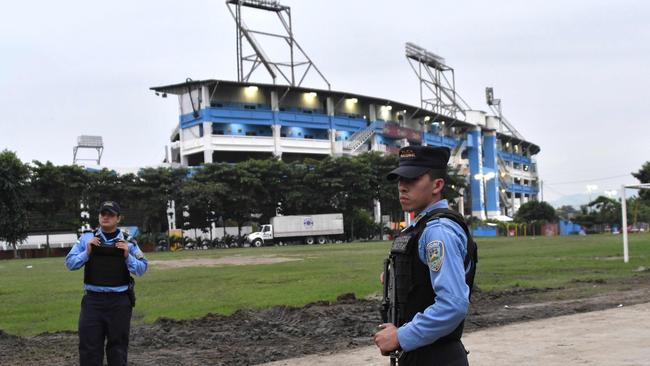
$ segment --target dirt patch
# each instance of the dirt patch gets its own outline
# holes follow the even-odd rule
[[[133,325],[131,333],[129,365],[251,365],[318,353],[334,353],[372,344],[370,338],[380,321],[378,310],[380,301],[376,298],[359,300],[348,294],[333,302],[316,302],[300,308],[281,306],[259,311],[241,310],[230,316],[211,314],[198,319],[182,321],[162,318],[151,324]],[[475,291],[466,325],[466,332],[512,323],[617,307],[650,302],[650,282],[647,275],[640,275],[621,281],[608,280],[604,283],[593,282],[572,284],[570,288],[520,289],[496,292]],[[47,333],[32,337],[18,337],[0,332],[0,365],[71,365],[77,363],[77,335],[73,333]],[[575,299],[586,294],[590,296]]]
[[[218,258],[202,258],[190,259],[168,260],[155,260],[147,262],[154,267],[160,269],[191,267],[208,267],[228,265],[247,265],[270,264],[302,260],[302,258],[296,257],[280,257],[273,255],[247,256],[241,256],[237,255]]]

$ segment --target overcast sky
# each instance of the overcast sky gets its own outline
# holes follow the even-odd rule
[[[502,99],[504,114],[527,139],[542,147],[537,159],[540,174],[545,183],[544,198],[552,203],[586,203],[586,184],[598,185],[598,194],[637,181],[628,174],[650,159],[650,3],[646,1],[537,1],[417,1],[343,0],[337,1],[285,0],[281,3],[291,6],[294,30],[297,40],[332,84],[332,89],[386,98],[414,105],[420,104],[418,83],[404,56],[404,42],[412,41],[446,58],[447,63],[455,69],[457,91],[474,109],[485,110],[484,87],[494,86],[496,97]],[[69,165],[72,161],[72,149],[79,134],[103,135],[105,148],[102,165],[113,167],[136,167],[161,163],[170,133],[177,121],[177,99],[156,97],[148,87],[181,82],[187,78],[236,80],[235,26],[223,0],[151,1],[20,1],[2,1],[0,12],[0,149],[14,150],[23,161],[40,160]],[[268,17],[252,12],[247,20],[250,26],[272,27]],[[307,86],[324,87],[315,78]],[[273,42],[268,52],[279,51]],[[260,71],[258,81],[267,80]]]

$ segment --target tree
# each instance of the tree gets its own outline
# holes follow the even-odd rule
[[[586,227],[591,227],[595,225],[618,225],[621,221],[621,205],[619,201],[603,196],[598,196],[597,198],[585,205],[581,206],[581,213],[575,217],[575,222]],[[632,203],[632,201],[628,199],[628,205]],[[628,210],[628,217],[630,216],[630,212]]]
[[[276,159],[266,159],[264,160],[249,160],[239,164],[242,169],[247,172],[248,178],[252,180],[248,186],[250,196],[253,202],[252,213],[258,215],[261,222],[268,222],[271,217],[275,216],[278,203],[283,201],[288,191],[298,187],[288,187],[286,183],[289,173],[287,164],[280,160]]]
[[[17,243],[26,239],[28,234],[27,209],[29,170],[28,166],[20,161],[13,151],[4,150],[0,155],[0,239],[9,243],[13,248],[15,258],[18,258]]]
[[[379,200],[381,207],[382,213],[385,212],[389,214],[391,218],[397,218],[402,212],[398,196],[397,183],[386,179],[387,174],[398,165],[399,158],[396,154],[385,155],[375,152],[362,154],[357,157],[360,162],[369,166],[371,171],[369,175],[369,185],[374,188],[372,198]]]
[[[81,188],[85,179],[83,170],[76,166],[55,166],[50,162],[42,163],[35,160],[31,168],[30,201],[30,231],[45,231],[46,237],[46,253],[49,257],[50,252],[49,235],[54,230],[75,230],[79,221],[79,203],[81,196]]]
[[[545,202],[541,201],[530,201],[521,205],[514,218],[516,222],[528,222],[528,223],[540,221],[547,222],[552,222],[557,220],[557,216],[554,208],[549,204]]]
[[[187,170],[183,168],[175,169],[163,167],[156,168],[144,168],[139,171],[136,177],[133,177],[132,184],[126,186],[127,202],[129,215],[134,217],[128,220],[130,221],[134,220],[141,228],[145,232],[158,232],[165,231],[167,227],[167,203],[175,197],[179,196],[181,187],[187,176]],[[131,181],[122,179],[122,185]]]
[[[177,206],[187,206],[189,209],[189,218],[184,218],[181,214],[176,217],[182,219],[183,223],[187,221],[190,227],[205,229],[206,227],[211,226],[212,221],[225,214],[223,204],[226,193],[226,187],[216,179],[213,175],[218,175],[220,166],[216,165],[211,165],[205,167],[197,172],[191,179],[184,181],[180,188],[177,198]]]
[[[114,171],[105,168],[101,170],[88,171],[88,181],[82,193],[82,200],[88,207],[88,211],[90,216],[89,221],[91,227],[97,227],[98,223],[99,205],[103,202],[109,200],[116,201],[123,205],[123,198],[126,197],[126,192],[122,183],[123,179]]]
[[[565,205],[556,209],[556,214],[557,214],[559,218],[561,218],[565,220],[570,220],[572,219],[579,214],[580,214],[580,211],[570,205]]]
[[[637,172],[633,172],[632,175],[642,183],[650,183],[650,160],[649,162],[644,163],[642,167]],[[650,204],[650,190],[640,190],[639,195],[646,203]]]

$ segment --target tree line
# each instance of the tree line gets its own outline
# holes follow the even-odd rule
[[[280,210],[285,215],[341,212],[344,216],[345,232],[349,239],[370,237],[380,229],[374,222],[372,215],[374,199],[380,201],[383,214],[399,222],[402,214],[398,199],[396,183],[387,181],[385,177],[398,163],[398,156],[369,153],[356,156],[328,157],[321,160],[306,159],[298,162],[286,162],[276,159],[250,160],[235,164],[219,163],[206,164],[195,168],[178,168],[160,167],[140,169],[137,173],[119,174],[109,169],[91,170],[73,165],[55,165],[50,162],[23,163],[12,151],[0,151],[0,238],[14,246],[26,238],[28,233],[50,233],[76,231],[80,226],[80,203],[86,204],[91,227],[97,227],[98,207],[103,200],[117,200],[123,208],[122,225],[138,226],[143,233],[160,233],[168,229],[167,210],[169,201],[175,201],[176,227],[186,229],[204,229],[214,225],[241,226],[249,222],[265,223]],[[450,171],[450,180],[444,194],[446,198],[455,198],[459,188],[464,186],[464,178]]]
[[[559,219],[568,220],[583,226],[590,232],[602,232],[606,226],[610,228],[616,226],[620,227],[622,220],[621,200],[604,196],[599,196],[578,208],[569,205],[565,205],[555,209],[546,202],[532,201],[522,205],[515,216],[515,221],[520,223],[543,222],[555,222]],[[628,224],[633,226],[640,222],[650,223],[650,190],[640,190],[637,195],[633,195],[626,199]],[[637,171],[630,174],[641,183],[650,183],[650,160]]]

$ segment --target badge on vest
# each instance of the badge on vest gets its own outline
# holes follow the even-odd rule
[[[391,253],[394,254],[403,254],[407,253],[408,248],[408,244],[412,236],[408,234],[403,234],[399,236],[394,240],[394,241],[391,248]]]
[[[439,240],[433,240],[426,245],[426,252],[428,265],[431,271],[437,272],[441,269],[444,259],[444,243]]]

